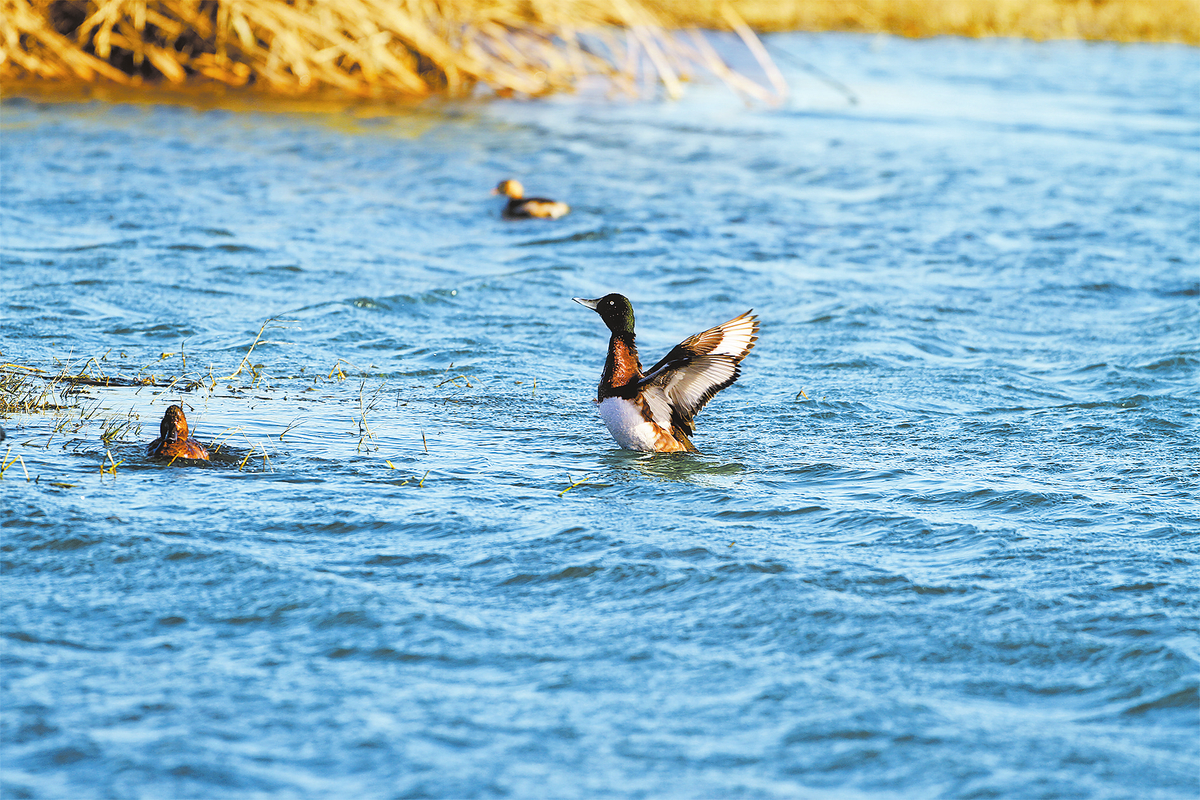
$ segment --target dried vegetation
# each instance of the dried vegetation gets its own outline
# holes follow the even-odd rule
[[[536,96],[576,88],[585,77],[600,76],[616,89],[637,94],[654,84],[676,97],[690,73],[712,72],[746,95],[767,100],[778,98],[785,88],[753,31],[808,30],[880,31],[912,36],[946,34],[1200,43],[1200,0],[743,0],[0,0],[0,79],[21,82],[97,82],[141,87],[149,83],[193,87],[248,87],[276,95],[347,95],[369,97],[468,95],[481,85],[500,95]],[[735,31],[760,64],[764,79],[757,82],[728,68],[698,28]]]
[[[132,398],[145,392],[155,398],[199,391],[213,397],[219,380],[231,394],[264,388],[263,365],[250,363],[256,346],[281,343],[263,339],[268,330],[286,327],[275,317],[266,320],[234,371],[224,378],[215,376],[211,364],[204,372],[193,368],[182,346],[178,352],[166,352],[137,369],[134,376],[112,372],[114,365],[108,360],[111,351],[87,358],[55,359],[49,368],[13,363],[0,363],[0,422],[12,416],[50,418],[35,438],[23,437],[20,446],[48,448],[55,443],[76,447],[96,430],[106,449],[120,443],[135,443],[144,440],[142,418],[133,407],[122,413],[111,409],[115,397]],[[269,469],[268,449],[247,441],[249,447],[238,468],[242,470],[251,459],[262,459],[263,469]],[[115,475],[118,463],[106,450],[107,466],[102,466],[101,473]],[[219,451],[232,433],[239,433],[241,429],[227,429],[225,437],[212,446]],[[15,463],[6,451],[0,475]],[[121,362],[129,358],[121,352]],[[156,417],[150,427],[158,427]]]
[[[79,404],[69,397],[79,386],[156,386],[160,385],[154,377],[122,378],[104,374],[101,368],[102,356],[89,358],[81,364],[77,362],[59,365],[57,370],[50,371],[30,366],[8,363],[0,365],[0,413],[5,414],[62,410]]]
[[[715,72],[743,91],[762,96],[770,92],[728,69],[702,37],[669,31],[670,24],[637,0],[385,0],[0,0],[3,22],[0,31],[0,75],[62,80],[105,81],[137,86],[147,81],[245,86],[290,95],[332,90],[367,97],[432,94],[467,95],[480,83],[501,94],[540,95],[573,88],[586,76],[601,76],[627,91],[636,91],[640,83],[654,81],[676,96],[686,73],[697,67]]]

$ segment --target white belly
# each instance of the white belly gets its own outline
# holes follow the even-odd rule
[[[621,398],[607,398],[599,403],[599,412],[612,436],[621,447],[632,450],[652,452],[656,451],[657,434],[654,426],[643,418],[637,406],[631,401]]]

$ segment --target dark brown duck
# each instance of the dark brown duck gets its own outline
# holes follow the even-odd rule
[[[148,454],[152,459],[171,461],[180,458],[198,460],[209,460],[209,455],[206,449],[195,439],[190,438],[188,426],[183,410],[180,405],[170,405],[166,411],[160,425],[160,436],[149,445]]]

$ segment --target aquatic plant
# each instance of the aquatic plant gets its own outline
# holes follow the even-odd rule
[[[142,427],[139,416],[131,408],[125,415],[108,415],[102,422],[101,439],[107,446],[111,446],[113,442],[125,440],[136,441],[140,438]]]
[[[0,415],[45,415],[53,417],[47,439],[37,442],[36,447],[48,448],[58,439],[77,440],[91,428],[99,425],[99,438],[107,448],[118,442],[133,442],[140,438],[142,427],[139,415],[132,407],[123,413],[111,412],[111,398],[116,390],[133,388],[135,396],[144,386],[160,396],[172,392],[215,391],[217,379],[210,364],[206,373],[190,373],[182,345],[178,352],[164,352],[137,370],[137,376],[126,377],[108,372],[110,351],[86,358],[51,359],[52,368],[13,363],[0,364]],[[277,319],[271,318],[265,322],[236,369],[222,381],[229,382],[246,372],[252,387],[259,388],[262,382],[262,365],[246,366],[255,346],[265,343],[261,336]],[[179,374],[158,377],[146,372],[153,367],[178,358]],[[262,447],[263,469],[269,468],[267,449]],[[115,474],[115,464],[101,470],[106,474]],[[234,383],[227,383],[229,389],[236,390]],[[251,453],[258,448],[251,445]]]
[[[386,385],[386,380],[374,388],[369,398],[365,396],[366,378],[360,384],[358,397],[359,413],[355,420],[358,428],[358,444],[356,449],[365,452],[370,452],[370,440],[378,438],[367,422],[367,414],[375,408]],[[379,449],[379,445],[375,445],[375,450]]]
[[[57,395],[55,381],[43,379],[36,368],[14,364],[0,365],[0,413],[9,414],[61,408],[61,404],[54,399]]]
[[[12,444],[6,450],[4,455],[0,460],[0,480],[11,466],[19,462],[21,465],[27,483],[31,480],[26,466],[24,460],[20,454],[10,457],[12,449]]]
[[[28,365],[8,363],[0,365],[0,413],[29,413],[41,411],[57,411],[77,406],[78,402],[69,397],[77,386],[108,387],[113,386],[160,386],[154,377],[129,379],[106,374],[100,367],[106,356],[90,357],[80,367],[76,362],[59,364],[56,372]]]

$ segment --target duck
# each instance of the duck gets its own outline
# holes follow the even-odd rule
[[[566,203],[538,197],[524,198],[524,186],[516,179],[507,179],[499,183],[492,191],[492,195],[503,195],[509,198],[502,212],[502,216],[506,219],[542,218],[554,219],[564,216],[571,210]]]
[[[699,452],[689,438],[694,434],[694,418],[715,394],[733,384],[739,378],[741,362],[755,345],[759,328],[758,319],[750,310],[728,321],[685,339],[646,372],[642,370],[635,342],[635,319],[632,303],[622,294],[611,293],[597,299],[571,298],[576,302],[597,312],[611,332],[607,356],[596,397],[599,413],[613,438],[624,449],[646,452]]]
[[[188,425],[182,407],[178,405],[172,405],[167,408],[160,425],[160,436],[149,445],[148,455],[151,459],[173,461],[178,458],[209,461],[209,453],[199,442],[189,436]]]

